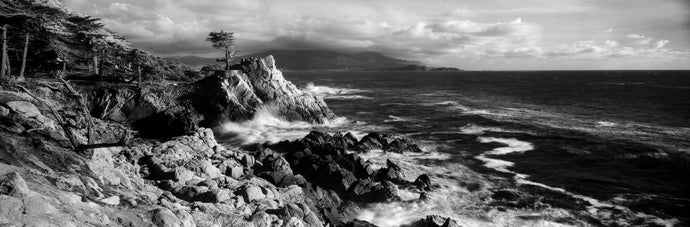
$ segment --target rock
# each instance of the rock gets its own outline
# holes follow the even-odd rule
[[[4,175],[0,176],[0,194],[2,194],[20,198],[26,197],[35,193],[29,189],[26,183],[19,173],[15,172],[11,172]]]
[[[278,156],[278,157],[265,163],[265,166],[271,171],[275,171],[284,173],[288,175],[292,175],[294,173],[293,172],[288,161],[283,158],[282,156]]]
[[[416,188],[423,191],[427,191],[431,189],[431,182],[430,178],[427,174],[423,174],[419,176],[418,176],[416,180],[412,183]]]
[[[415,227],[460,227],[460,225],[454,220],[450,218],[447,218],[436,215],[430,215],[426,217],[415,222],[408,226]]]
[[[156,226],[161,227],[180,227],[182,222],[177,217],[173,212],[168,209],[164,208],[159,208],[152,211],[152,221]]]
[[[358,149],[361,151],[365,152],[369,150],[379,149],[383,149],[383,148],[386,144],[386,140],[384,139],[385,135],[376,132],[372,132],[363,137],[357,144]]]
[[[197,184],[199,186],[204,186],[212,190],[215,189],[219,189],[218,184],[215,180],[209,179],[205,179],[207,180],[202,181]]]
[[[10,113],[9,109],[8,109],[4,107],[0,106],[0,117],[5,117],[9,115]]]
[[[133,123],[134,128],[141,133],[140,135],[144,137],[157,138],[167,138],[184,135],[199,128],[198,124],[203,118],[202,116],[191,108],[189,108],[182,106],[174,106],[146,117]]]
[[[401,153],[408,152],[419,153],[423,151],[411,140],[407,138],[394,138],[393,141],[385,145],[383,149],[386,152]]]
[[[370,180],[366,179],[360,179],[353,184],[348,190],[346,198],[352,201],[361,202],[373,203],[382,202],[386,202],[399,201],[400,199],[396,186],[390,182],[386,181],[382,183],[371,182]]]
[[[116,195],[105,198],[99,201],[101,202],[109,205],[116,206],[120,204],[120,197]]]
[[[175,196],[186,201],[192,202],[193,201],[197,201],[199,198],[199,196],[208,191],[208,188],[199,186],[183,186],[172,189],[172,192]]]
[[[183,210],[175,210],[174,213],[180,221],[181,227],[196,227],[196,225],[193,219],[192,215],[191,215],[187,212]]]
[[[41,112],[40,112],[36,106],[29,102],[25,101],[11,101],[4,104],[11,110],[21,115],[29,118],[34,117],[42,116]]]
[[[288,176],[286,173],[277,171],[271,171],[269,172],[264,172],[259,175],[261,177],[267,180],[271,183],[277,186],[279,186],[283,179],[287,177]]]
[[[284,79],[281,72],[276,68],[275,63],[269,64],[273,59],[271,55],[265,58],[243,58],[238,65],[233,66],[233,70],[222,71],[198,81],[194,84],[196,88],[190,99],[193,106],[198,112],[203,114],[205,119],[201,124],[207,126],[216,126],[228,121],[237,121],[248,120],[267,103],[272,103],[273,106],[280,107],[275,110],[276,114],[291,121],[321,122],[334,116],[322,98],[317,97],[310,93],[303,92],[290,82]]]
[[[404,184],[408,182],[405,179],[405,175],[400,167],[396,164],[390,160],[387,160],[387,167],[379,170],[374,178],[377,181],[390,181],[399,184]]]
[[[177,167],[179,168],[175,168],[174,173],[174,180],[178,182],[186,182],[193,179],[194,175],[194,172],[190,171],[185,168]]]
[[[243,175],[244,177],[244,171],[241,167],[237,166],[230,168],[230,176],[235,179],[240,179]]]
[[[241,159],[241,163],[244,167],[248,168],[252,168],[256,162],[253,156],[244,154]]]
[[[246,202],[249,202],[264,199],[266,196],[258,186],[251,186],[251,185],[245,187],[238,192],[238,195],[242,196]]]
[[[208,203],[217,203],[226,201],[231,199],[231,194],[230,190],[226,189],[215,189],[201,193],[194,197],[194,200],[197,201]]]
[[[373,224],[363,220],[355,219],[346,224],[345,227],[377,227],[377,226]]]
[[[216,178],[222,176],[223,176],[222,172],[216,167],[212,165],[212,162],[208,160],[202,160],[200,163],[201,168],[204,174],[205,174],[210,178]]]

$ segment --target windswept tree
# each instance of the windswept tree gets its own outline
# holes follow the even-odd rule
[[[206,39],[207,41],[211,42],[213,47],[219,49],[224,50],[225,57],[222,59],[217,59],[218,62],[226,62],[226,70],[230,70],[230,63],[233,58],[239,53],[239,49],[232,49],[234,46],[234,32],[226,32],[221,30],[219,31],[214,31],[209,33]]]

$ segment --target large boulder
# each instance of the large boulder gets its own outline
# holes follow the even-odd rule
[[[290,82],[284,79],[281,71],[276,68],[275,61],[271,55],[264,58],[247,58],[234,65],[232,70],[220,71],[214,75],[205,78],[195,83],[196,92],[190,95],[190,99],[195,109],[204,115],[205,119],[202,124],[206,126],[215,126],[228,121],[239,121],[251,119],[256,112],[263,109],[292,121],[323,122],[334,116],[322,98],[303,92]]]

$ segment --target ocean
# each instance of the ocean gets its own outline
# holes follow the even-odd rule
[[[225,144],[233,145],[301,138],[311,130],[349,131],[360,137],[369,132],[378,131],[411,137],[422,146],[423,154],[391,154],[375,151],[362,155],[380,165],[385,165],[386,158],[396,161],[407,171],[409,181],[426,172],[439,187],[428,195],[430,199],[425,202],[414,202],[420,195],[410,192],[400,191],[405,201],[388,204],[376,204],[365,207],[358,218],[383,226],[399,226],[433,213],[453,218],[466,226],[662,226],[689,225],[690,209],[690,71],[600,71],[438,72],[284,72],[284,76],[305,91],[320,95],[339,117],[326,124],[315,125],[304,122],[287,122],[266,111],[259,112],[252,121],[225,124],[219,137]]]

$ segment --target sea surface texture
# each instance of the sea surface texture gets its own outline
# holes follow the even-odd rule
[[[420,194],[401,191],[401,196],[406,200],[398,203],[373,205],[364,209],[359,218],[383,226],[396,226],[408,223],[430,214],[437,214],[454,218],[462,225],[479,226],[638,225],[657,226],[690,225],[690,72],[686,71],[540,71],[536,72],[286,72],[284,76],[304,90],[322,97],[339,118],[321,125],[286,121],[277,118],[268,111],[260,112],[252,121],[225,124],[221,140],[233,145],[301,138],[311,130],[350,131],[360,137],[369,132],[378,131],[410,137],[422,145],[423,154],[387,154],[380,151],[370,151],[363,156],[384,166],[386,159],[397,160],[412,178],[426,172],[439,187],[429,194],[427,202],[415,202]]]

